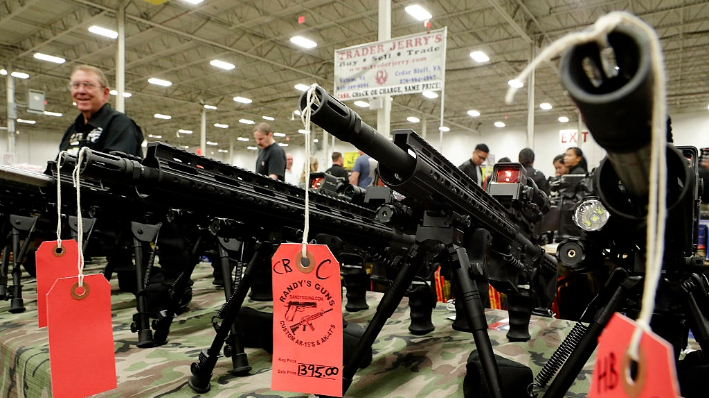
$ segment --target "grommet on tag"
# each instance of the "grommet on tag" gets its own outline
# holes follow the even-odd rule
[[[313,254],[306,250],[306,258],[303,258],[302,251],[298,251],[295,257],[296,268],[303,273],[308,273],[312,272],[315,268],[315,260]]]
[[[645,354],[643,349],[639,346],[638,351],[639,360],[636,362],[637,366],[634,379],[633,380],[631,368],[633,360],[627,352],[624,355],[622,359],[620,372],[622,376],[620,377],[622,384],[624,390],[629,397],[636,397],[642,392],[645,384],[646,378]]]
[[[56,257],[63,257],[66,252],[66,250],[64,246],[55,245],[52,251],[52,254]]]
[[[77,291],[79,288],[78,282],[71,287],[70,292],[71,296],[75,299],[78,300],[82,300],[89,296],[90,289],[89,285],[85,282],[84,282],[82,287],[83,291],[82,293],[78,293]]]

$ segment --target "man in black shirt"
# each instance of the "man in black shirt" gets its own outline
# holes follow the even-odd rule
[[[333,166],[325,171],[327,173],[332,175],[336,177],[343,178],[347,182],[349,178],[348,173],[343,167],[344,159],[342,153],[338,152],[333,152],[332,157]]]
[[[283,181],[285,177],[286,159],[285,151],[276,143],[273,137],[273,133],[270,127],[267,123],[263,122],[256,125],[253,130],[253,134],[259,149],[256,164],[255,173],[266,175],[271,178]]]
[[[474,150],[471,158],[458,167],[469,176],[476,183],[481,186],[486,176],[482,175],[481,164],[486,160],[489,153],[489,149],[486,144],[482,143],[477,145]]]
[[[108,103],[110,89],[106,78],[102,71],[97,68],[87,65],[81,65],[74,68],[69,85],[72,98],[80,112],[75,121],[64,133],[60,146],[60,151],[67,151],[73,155],[77,155],[80,148],[84,147],[103,152],[118,151],[141,157],[143,156],[141,147],[143,136],[141,129],[133,120],[124,114],[113,109]]]
[[[544,192],[548,195],[550,194],[550,188],[549,183],[546,178],[542,172],[533,168],[534,158],[535,160],[535,154],[531,148],[525,148],[520,151],[518,156],[518,160],[525,168],[527,172],[527,176],[531,178],[536,184],[539,189]]]

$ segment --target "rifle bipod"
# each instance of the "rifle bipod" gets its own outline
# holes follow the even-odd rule
[[[460,246],[463,240],[463,235],[459,229],[454,226],[449,217],[426,211],[422,225],[418,227],[416,234],[416,243],[412,245],[400,270],[389,288],[382,298],[376,312],[361,338],[354,352],[343,368],[343,395],[348,390],[359,365],[367,351],[372,345],[386,322],[393,314],[423,263],[432,252],[440,249],[442,244],[445,248],[445,262],[452,268],[455,281],[456,296],[461,302],[467,322],[472,331],[476,347],[480,356],[487,385],[492,397],[503,398],[500,375],[487,331],[487,324],[477,285],[471,279],[470,263],[466,249]],[[479,228],[476,232],[488,233]]]
[[[246,371],[243,361],[247,359],[236,332],[238,316],[247,293],[253,282],[254,269],[259,266],[266,259],[270,259],[276,250],[271,242],[256,243],[255,251],[241,277],[241,264],[237,263],[234,282],[234,290],[212,321],[216,335],[210,347],[202,350],[199,355],[198,362],[192,363],[191,368],[192,376],[188,379],[188,384],[196,393],[207,393],[211,387],[210,382],[213,370],[219,357],[219,354],[225,342],[230,348],[224,353],[232,356],[235,367],[232,372],[239,375],[243,374],[244,370],[248,373],[250,366]],[[222,257],[222,250],[229,251],[221,245],[224,238],[220,238],[220,257]],[[232,283],[225,281],[225,290],[231,287]],[[225,276],[232,273],[226,271]],[[221,324],[216,320],[221,319]]]
[[[36,222],[39,217],[27,217],[14,215],[10,215],[9,220],[11,231],[12,242],[7,244],[3,252],[2,263],[0,271],[0,299],[10,299],[11,301],[9,312],[14,313],[20,313],[25,311],[24,302],[22,296],[22,285],[21,280],[22,272],[20,265],[29,247]],[[13,267],[12,274],[13,284],[9,290],[7,288],[9,264],[9,250],[12,246],[13,260]],[[20,243],[23,238],[22,244]]]
[[[175,316],[184,310],[185,303],[184,294],[190,289],[190,283],[191,277],[195,269],[198,264],[195,260],[201,251],[203,246],[205,229],[201,232],[194,245],[191,254],[191,260],[188,264],[187,268],[175,279],[169,290],[170,300],[168,308],[159,311],[157,319],[153,320],[152,325],[154,332],[153,338],[156,345],[162,345],[168,343],[168,336],[172,322]]]
[[[138,347],[143,348],[147,348],[156,346],[150,326],[150,315],[148,311],[148,306],[146,294],[146,289],[150,276],[150,272],[155,259],[155,249],[150,250],[148,258],[144,261],[143,250],[146,243],[155,243],[161,224],[159,223],[154,225],[131,222],[131,229],[133,238],[137,288],[136,296],[138,312],[133,317],[133,321],[131,324],[131,331],[139,335]]]

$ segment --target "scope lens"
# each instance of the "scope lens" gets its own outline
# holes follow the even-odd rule
[[[586,231],[597,231],[602,229],[607,223],[610,215],[606,209],[600,201],[596,199],[590,199],[579,204],[574,213],[573,218],[574,223],[580,228]]]
[[[495,170],[495,182],[502,183],[519,183],[520,172],[519,168],[512,166],[509,166]]]

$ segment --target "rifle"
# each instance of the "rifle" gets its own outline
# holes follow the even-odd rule
[[[557,261],[531,240],[534,224],[538,222],[548,200],[533,184],[526,181],[523,166],[512,164],[511,168],[520,178],[498,193],[508,199],[504,205],[491,196],[411,130],[398,130],[393,133],[394,139],[390,141],[364,122],[357,114],[318,86],[314,91],[314,102],[308,102],[308,92],[300,97],[299,106],[302,112],[309,107],[312,122],[344,141],[351,143],[378,161],[382,181],[388,186],[406,197],[404,202],[410,211],[401,212],[395,207],[389,207],[381,219],[395,220],[400,217],[405,224],[417,224],[416,243],[409,255],[409,261],[422,261],[424,256],[415,250],[424,250],[433,242],[444,245],[448,262],[452,264],[458,301],[464,301],[465,315],[484,364],[485,376],[493,394],[499,397],[502,393],[499,375],[486,330],[487,326],[476,286],[470,282],[470,259],[463,245],[471,246],[472,262],[478,269],[489,260],[490,284],[510,295],[510,340],[524,340],[529,338],[528,323],[533,308],[548,306],[554,298],[557,272]],[[404,290],[398,283],[409,285],[415,271],[407,271],[392,287],[382,300],[379,309],[385,306],[385,300],[399,301]],[[372,319],[362,341],[373,342],[386,319],[386,313]],[[355,362],[351,361],[343,369],[344,391],[346,391],[356,370]],[[386,302],[388,312],[397,305]],[[492,174],[504,171],[497,168]],[[489,248],[490,256],[485,258]]]
[[[309,325],[312,331],[316,330],[312,324],[312,321],[321,317],[326,313],[331,311],[334,309],[330,308],[330,309],[320,311],[320,312],[302,317],[299,322],[290,326],[291,332],[295,335],[296,331],[302,326],[304,332]]]
[[[217,333],[212,345],[200,353],[198,362],[192,364],[189,386],[202,394],[210,389],[210,379],[220,352],[254,279],[254,273],[258,266],[268,260],[275,250],[274,242],[285,239],[274,235],[298,231],[303,222],[304,208],[304,190],[300,188],[211,159],[206,158],[160,143],[150,143],[143,162],[119,156],[92,151],[87,152],[81,174],[116,184],[133,187],[143,200],[170,204],[175,207],[212,217],[228,218],[253,228],[253,233],[262,239],[254,241],[256,249],[233,293],[217,316],[223,322],[212,321]],[[322,235],[337,236],[349,244],[381,253],[390,245],[410,245],[414,241],[411,236],[399,234],[392,228],[374,219],[376,211],[332,197],[311,192],[310,226],[313,236]],[[229,355],[242,353],[230,348]]]

